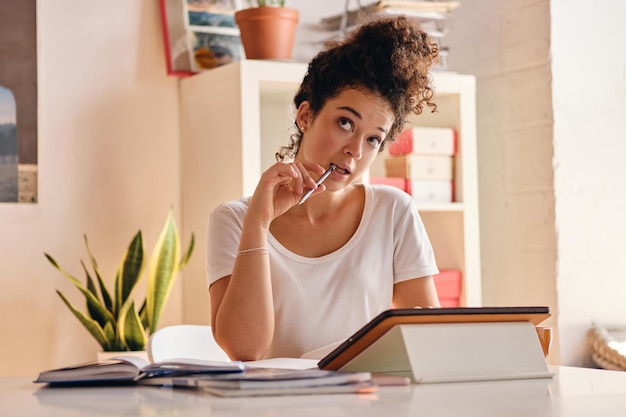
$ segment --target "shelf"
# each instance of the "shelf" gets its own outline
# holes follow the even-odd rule
[[[464,212],[464,203],[418,203],[417,208],[419,212]]]

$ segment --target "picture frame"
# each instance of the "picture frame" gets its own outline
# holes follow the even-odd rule
[[[167,73],[173,76],[189,76],[204,70],[208,70],[227,63],[243,59],[243,52],[238,28],[234,20],[234,12],[240,8],[240,0],[160,0],[160,4],[164,39]]]
[[[23,0],[25,1],[3,3],[0,7],[0,57],[11,65],[0,65],[0,203],[14,203],[37,204],[39,199],[38,194],[38,107],[37,74],[37,33],[36,0]]]

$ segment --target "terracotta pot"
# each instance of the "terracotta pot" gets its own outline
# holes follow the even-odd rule
[[[291,59],[296,27],[299,19],[299,13],[296,9],[281,7],[258,7],[236,11],[235,20],[240,30],[241,40],[244,50],[247,59],[268,59],[287,60]]]

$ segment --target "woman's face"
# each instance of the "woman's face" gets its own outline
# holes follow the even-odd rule
[[[302,159],[314,162],[326,168],[332,163],[338,166],[324,183],[329,190],[342,188],[358,179],[374,160],[394,121],[394,114],[388,102],[374,93],[359,89],[351,88],[342,91],[339,95],[329,100],[316,115],[312,114],[308,101],[303,102],[298,108],[296,120],[303,134],[296,160]]]

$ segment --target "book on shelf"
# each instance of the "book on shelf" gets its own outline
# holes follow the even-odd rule
[[[219,374],[242,373],[246,366],[241,362],[211,361],[192,359],[174,359],[153,363],[149,363],[144,359],[128,355],[121,355],[108,360],[87,362],[72,366],[64,367],[40,372],[35,382],[58,385],[93,384],[133,384],[140,380],[163,377],[169,377],[194,374]]]
[[[386,176],[391,177],[400,177],[412,180],[454,180],[453,169],[454,165],[452,156],[438,155],[424,155],[408,154],[399,156],[392,156],[385,159]]]
[[[412,127],[401,132],[393,143],[392,142],[388,149],[389,156],[396,156],[410,154],[435,155],[455,155],[457,151],[457,134],[455,129],[446,127]]]
[[[244,372],[235,374],[209,374],[152,378],[140,380],[138,384],[180,387],[197,390],[219,396],[228,397],[283,395],[291,395],[339,393],[373,392],[377,385],[373,383],[369,372],[344,372],[315,369],[291,369],[252,367],[247,367]]]

